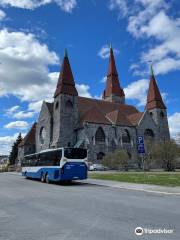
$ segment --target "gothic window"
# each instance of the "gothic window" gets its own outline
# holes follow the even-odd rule
[[[66,112],[71,112],[73,107],[73,103],[69,100],[65,103],[65,106]]]
[[[103,152],[99,152],[97,155],[97,160],[102,160],[105,155]]]
[[[160,113],[160,117],[163,118],[164,118],[164,114],[162,110]]]
[[[57,101],[55,105],[55,109],[57,110],[59,106],[59,102]]]
[[[152,140],[154,138],[154,134],[152,130],[150,129],[146,129],[144,133],[144,136],[146,140]]]
[[[125,143],[130,143],[130,139],[131,141],[130,136],[130,135],[127,129],[125,129],[124,131],[123,129],[122,138],[122,142]]]
[[[44,127],[41,127],[39,134],[40,143],[43,144],[44,144],[46,136],[46,131]]]
[[[153,112],[150,112],[150,116],[152,117],[153,116]]]
[[[105,142],[105,134],[102,128],[100,126],[96,132],[95,137],[96,142]]]

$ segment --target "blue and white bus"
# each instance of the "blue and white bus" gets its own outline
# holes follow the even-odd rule
[[[56,149],[50,149],[42,151],[41,152],[29,155],[26,155],[22,164],[22,175],[28,178],[39,179],[43,182],[49,183],[51,181],[65,181],[78,180],[76,179],[82,180],[87,178],[87,163],[86,165],[87,157],[87,150],[79,148],[58,148]]]

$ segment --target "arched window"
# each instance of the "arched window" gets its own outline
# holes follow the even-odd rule
[[[125,143],[130,143],[131,137],[130,139],[130,135],[127,129],[125,129],[124,131],[123,129],[122,138],[122,142]]]
[[[46,136],[46,131],[44,127],[42,126],[40,129],[39,135],[40,143],[43,144],[44,144]]]
[[[105,155],[103,152],[99,152],[97,155],[97,160],[102,160]]]
[[[65,107],[65,111],[66,113],[70,113],[72,111],[73,107],[73,103],[69,100],[67,102],[66,100]]]
[[[144,133],[144,136],[146,140],[152,140],[154,138],[154,134],[152,130],[150,129],[146,129]]]
[[[163,118],[164,118],[164,114],[162,110],[160,113],[160,117]]]
[[[55,105],[55,109],[57,110],[59,106],[59,102],[57,101]]]
[[[95,137],[95,141],[98,142],[105,142],[105,134],[102,128],[100,126],[96,132]]]

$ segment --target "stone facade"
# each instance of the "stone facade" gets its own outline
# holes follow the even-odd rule
[[[110,50],[110,57],[106,88],[104,92],[102,100],[89,99],[78,96],[67,54],[65,55],[54,98],[54,102],[51,103],[43,102],[36,128],[35,135],[35,150],[38,152],[45,149],[60,147],[80,147],[88,149],[88,160],[92,162],[100,162],[104,155],[117,149],[126,149],[130,158],[129,165],[135,166],[135,161],[137,154],[137,136],[149,137],[156,141],[162,141],[170,139],[166,108],[162,99],[153,74],[151,74],[150,85],[147,99],[147,103],[144,112],[140,112],[133,106],[125,104],[125,97],[124,92],[120,85],[117,72],[112,47]]]

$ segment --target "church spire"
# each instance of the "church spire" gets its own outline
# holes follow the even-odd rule
[[[148,93],[146,107],[147,110],[150,110],[156,108],[162,109],[166,109],[166,107],[162,99],[162,97],[159,90],[157,83],[155,79],[154,73],[152,65],[151,66],[151,70],[150,81]]]
[[[124,103],[125,100],[124,99],[125,95],[123,90],[120,86],[118,75],[115,62],[113,50],[111,45],[110,47],[110,51],[109,64],[107,76],[106,87],[104,91],[104,93],[103,98],[108,101],[116,102],[120,103]]]
[[[71,68],[68,57],[67,51],[65,48],[65,53],[61,70],[58,81],[56,89],[54,96],[55,97],[56,97],[60,94],[64,94],[77,96],[78,94],[75,85],[74,79]]]

